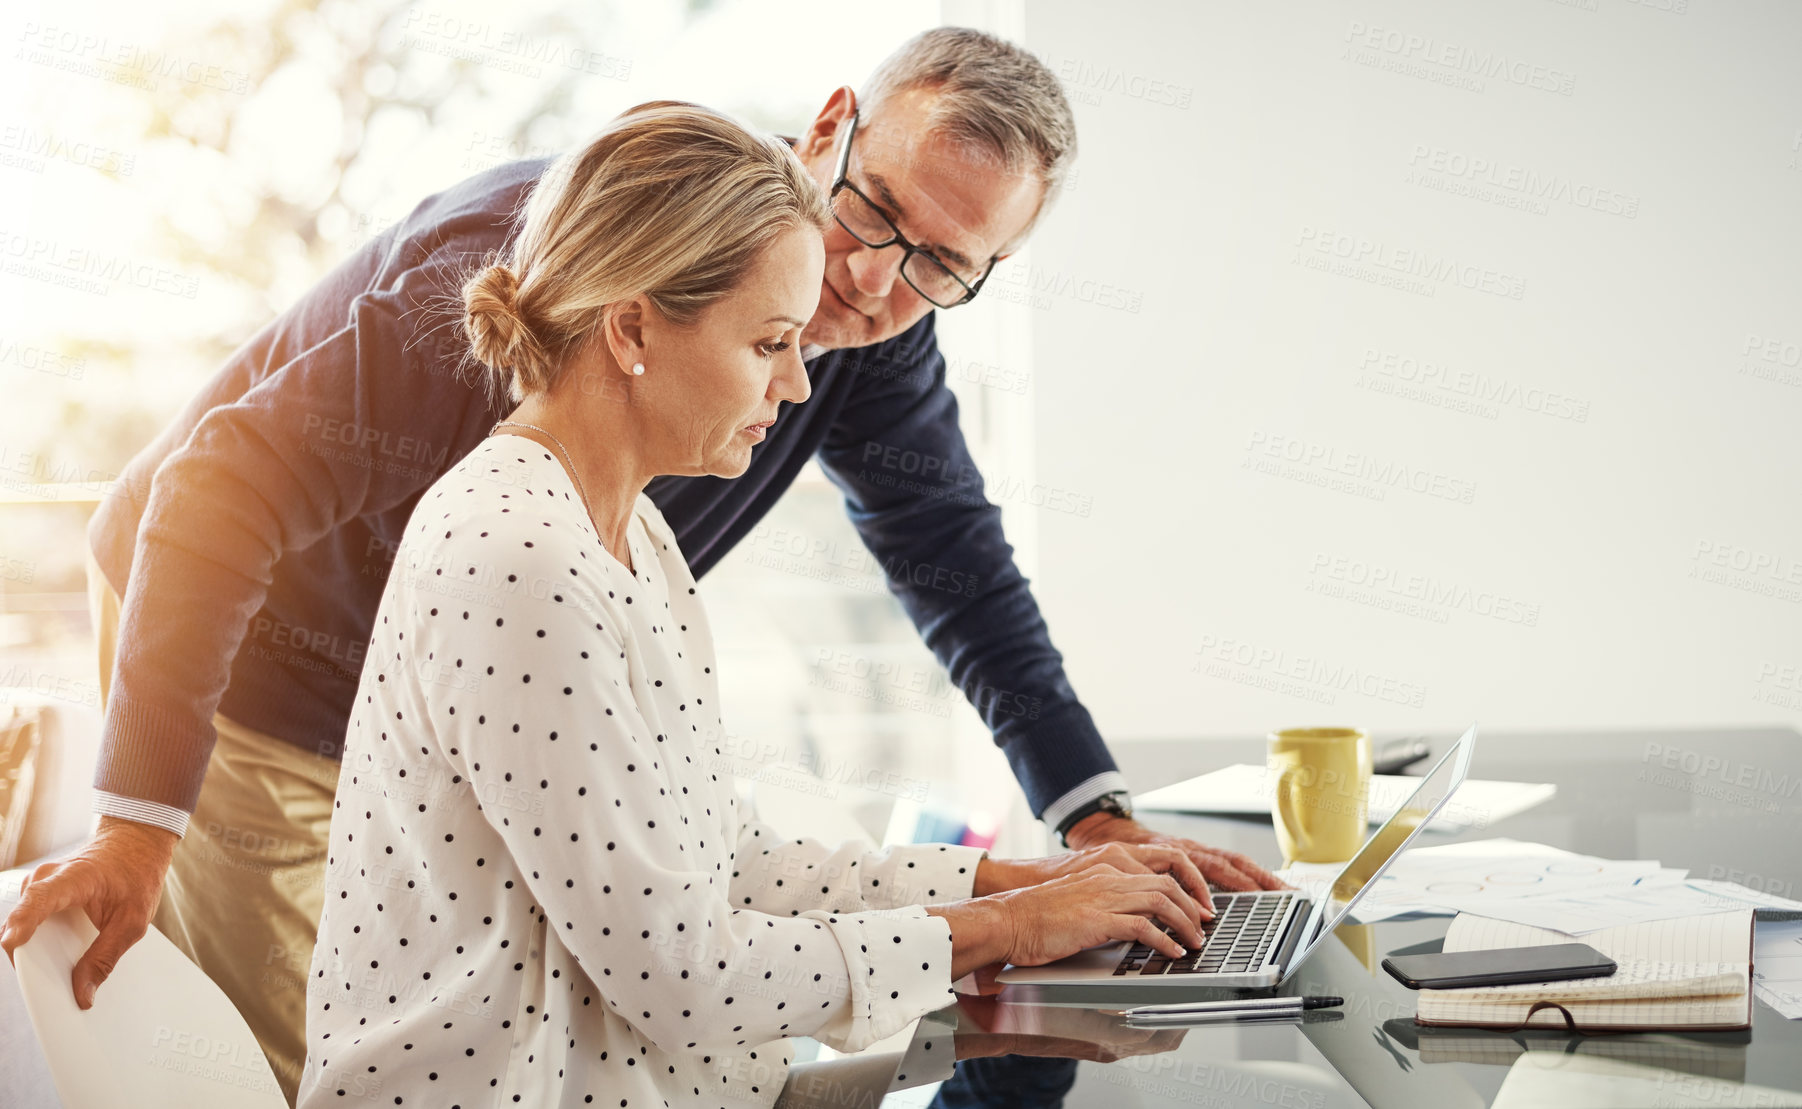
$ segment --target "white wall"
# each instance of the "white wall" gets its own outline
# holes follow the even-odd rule
[[[1037,481],[1065,495],[1037,513],[1037,590],[1077,687],[1111,737],[1250,732],[1293,722],[1353,721],[1381,728],[1640,726],[1802,721],[1802,310],[1802,5],[1709,0],[1290,3],[1134,2],[1099,11],[1085,0],[1037,0],[1025,8],[1025,42],[1066,81],[1082,136],[1078,178],[1031,248],[988,286],[1030,306]],[[1334,595],[1336,559],[1348,578],[1377,571],[1454,593],[1414,615],[1366,603],[1404,593]],[[1419,363],[1442,368],[1438,384],[1396,395]],[[1355,277],[1316,267],[1354,261]],[[1492,402],[1459,389],[1502,390]]]

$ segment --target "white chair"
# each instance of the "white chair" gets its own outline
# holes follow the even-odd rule
[[[286,1102],[253,1033],[221,989],[154,927],[125,954],[84,1013],[76,1004],[69,980],[73,967],[98,933],[82,909],[69,909],[49,919],[14,953],[20,991],[64,1109],[111,1109],[120,1105],[141,1109],[286,1109]]]

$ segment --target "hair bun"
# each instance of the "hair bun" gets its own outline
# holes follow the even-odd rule
[[[511,377],[514,387],[530,390],[542,389],[550,377],[550,359],[520,311],[518,274],[506,263],[494,263],[481,271],[463,285],[464,325],[474,357],[484,364]]]

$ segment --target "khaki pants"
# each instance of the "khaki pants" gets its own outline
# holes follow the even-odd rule
[[[290,1105],[294,1104],[305,1055],[306,980],[322,909],[326,850],[340,764],[216,715],[217,741],[187,834],[175,850],[154,924],[227,994],[256,1036]],[[103,703],[108,693],[117,640],[121,601],[90,555],[88,567],[90,606],[97,635]]]

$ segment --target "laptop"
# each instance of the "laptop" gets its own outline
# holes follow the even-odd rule
[[[1216,917],[1202,925],[1204,945],[1174,960],[1140,943],[1121,941],[1095,947],[1041,967],[1007,966],[997,977],[1003,984],[1076,985],[1090,983],[1247,988],[1278,986],[1288,980],[1376,883],[1391,864],[1441,812],[1466,778],[1478,728],[1474,723],[1422,779],[1414,791],[1337,874],[1318,902],[1295,890],[1213,893]]]

